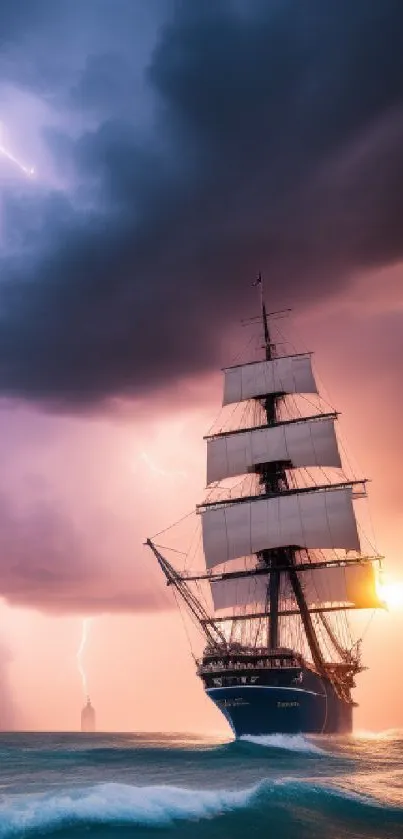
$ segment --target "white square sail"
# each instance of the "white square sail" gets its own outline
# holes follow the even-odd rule
[[[204,509],[202,516],[203,545],[207,568],[211,568],[239,557],[251,555],[267,549],[288,546],[296,546],[314,549],[341,549],[358,551],[360,547],[352,500],[352,487],[342,488],[280,495],[273,498],[256,498],[236,503],[230,503]]]
[[[363,564],[324,568],[301,572],[299,576],[306,603],[311,607],[319,608],[335,604],[351,604],[359,608],[377,608],[380,604],[376,589],[376,573],[372,562]],[[238,609],[242,610],[246,607],[251,607],[258,612],[266,609],[269,575],[261,574],[255,576],[243,577],[217,581],[210,584],[215,611],[220,612],[229,609]],[[283,588],[283,596],[293,598],[291,583],[287,580],[286,589]]]
[[[318,393],[312,370],[311,358],[310,354],[289,356],[231,367],[224,370],[224,390],[223,405],[234,403],[271,394],[284,393]]]
[[[333,418],[315,419],[298,422],[286,423],[273,426],[251,429],[245,431],[218,435],[207,440],[207,484],[251,472],[257,464],[261,464],[282,461],[290,461],[292,467],[296,468],[312,466],[341,468],[341,462]]]

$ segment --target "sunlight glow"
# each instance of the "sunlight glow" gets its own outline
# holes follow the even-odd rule
[[[378,589],[379,596],[389,610],[403,610],[403,581],[398,581],[394,582],[379,582]]]

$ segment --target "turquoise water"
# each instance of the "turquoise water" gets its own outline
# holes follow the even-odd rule
[[[403,732],[386,732],[380,735],[364,735],[331,739],[277,736],[244,739],[237,742],[222,742],[191,736],[146,735],[0,734],[0,838],[51,836],[80,839],[171,836],[186,839],[233,839],[253,837],[288,839],[403,839]]]

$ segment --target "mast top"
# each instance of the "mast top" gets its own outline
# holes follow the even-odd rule
[[[264,291],[263,280],[261,272],[259,272],[258,276],[253,285],[259,288],[260,293],[261,311],[262,320],[263,324],[265,356],[267,361],[272,359],[272,348],[268,323],[267,313],[264,298]]]
[[[259,287],[260,294],[261,316],[263,325],[264,339],[264,345],[266,360],[271,360],[273,357],[273,351],[275,351],[275,344],[271,342],[271,339],[269,327],[269,317],[285,315],[292,311],[290,308],[267,313],[264,297],[264,284],[261,272],[259,272],[257,278],[253,283],[253,287]]]

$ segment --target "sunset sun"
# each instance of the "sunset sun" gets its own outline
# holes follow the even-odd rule
[[[393,582],[381,583],[379,586],[379,596],[389,610],[403,610],[403,581]]]

